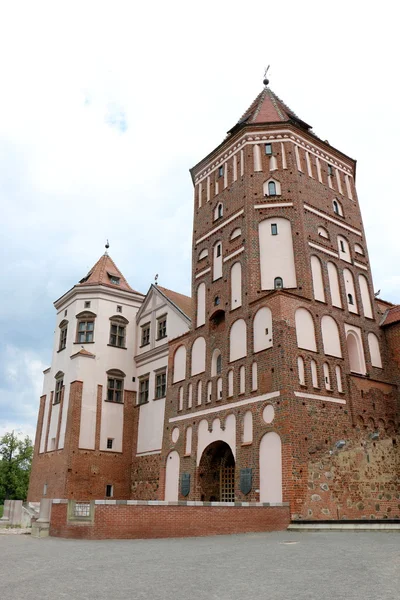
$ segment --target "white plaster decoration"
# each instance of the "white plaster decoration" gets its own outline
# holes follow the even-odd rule
[[[349,269],[343,269],[343,276],[344,280],[346,297],[347,301],[347,307],[349,311],[353,313],[358,314],[358,309],[354,281],[353,275]]]
[[[198,185],[198,207],[200,208],[202,205],[202,183],[201,181]]]
[[[345,400],[341,398],[337,398],[330,396],[326,396],[306,393],[299,391],[294,391],[294,395],[299,398],[315,400],[320,400],[326,402],[330,402],[340,404],[346,404]]]
[[[339,169],[335,169],[335,170],[337,185],[339,193],[343,195],[342,184],[339,171],[337,170]]]
[[[364,315],[367,318],[373,319],[373,314],[369,289],[367,278],[364,275],[360,274],[358,278],[359,280],[359,284],[362,304]]]
[[[244,251],[244,247],[241,247],[241,248],[226,256],[223,260],[224,263],[228,261],[242,253]]]
[[[305,204],[304,203],[304,208],[310,212],[311,212],[323,218],[324,219],[336,224],[336,225],[353,233],[361,237],[362,237],[362,232],[359,230],[347,225],[336,219],[331,217],[309,205]]]
[[[324,227],[320,226],[319,226],[317,231],[319,236],[324,238],[329,239],[329,235],[328,232]]]
[[[374,333],[370,332],[368,335],[368,342],[370,354],[371,362],[372,366],[382,369],[382,362],[380,350],[379,341],[377,337]]]
[[[327,390],[331,390],[330,375],[329,365],[326,363],[324,363],[323,366],[324,381],[325,387]]]
[[[213,252],[213,281],[214,281],[222,277],[222,243],[223,242],[219,241],[214,245]]]
[[[316,159],[317,173],[319,182],[321,183],[323,182],[322,177],[321,167],[320,160],[317,156]]]
[[[267,209],[274,208],[287,207],[291,207],[293,206],[293,202],[282,202],[280,203],[269,203],[257,205],[253,205],[255,209]]]
[[[199,380],[197,386],[197,406],[200,406],[202,403],[202,382],[203,381]]]
[[[310,312],[304,308],[298,308],[295,314],[295,318],[297,342],[298,348],[314,351],[316,352],[317,350],[314,321],[312,316]]]
[[[258,369],[257,362],[253,362],[252,365],[252,391],[256,391],[258,388]]]
[[[320,301],[325,302],[325,298],[324,285],[322,271],[321,263],[318,257],[312,254],[311,259],[311,268],[314,297],[315,299]]]
[[[229,403],[229,404],[206,409],[188,414],[175,417],[169,419],[170,423],[178,422],[183,420],[195,418],[199,416],[204,416],[208,414],[212,414],[225,411],[230,410],[237,407],[244,406],[279,397],[281,392],[275,391],[259,396],[241,400],[236,402]]]
[[[327,265],[329,284],[330,289],[331,301],[332,305],[337,307],[342,308],[342,304],[341,297],[339,282],[338,271],[336,266],[333,262],[328,262]]]
[[[262,171],[261,153],[260,146],[256,143],[253,147],[253,149],[254,171],[257,172]]]
[[[241,150],[240,151],[240,176],[242,177],[244,174],[244,153],[243,149]]]
[[[235,228],[232,232],[230,236],[230,240],[232,240],[236,238],[241,236],[241,228]]]
[[[312,242],[310,242],[308,243],[310,247],[320,251],[328,255],[332,256],[336,258],[340,258],[339,257],[338,253],[327,249],[316,244]]]
[[[306,158],[307,170],[308,174],[312,179],[313,177],[311,165],[310,157],[309,152],[306,152]]]
[[[204,337],[197,337],[192,346],[191,353],[191,376],[192,376],[205,372],[206,348],[206,343]]]
[[[334,357],[342,358],[342,355],[340,342],[339,329],[337,324],[335,320],[329,315],[323,315],[321,322],[321,329],[323,345],[325,355],[336,356]]]
[[[179,486],[179,482],[180,460],[178,452],[173,451],[169,453],[166,462],[166,472],[165,495],[165,501],[178,501]]]
[[[211,271],[211,267],[209,267],[201,271],[195,275],[195,279],[197,279],[203,276]]]
[[[175,383],[184,380],[186,375],[186,349],[183,345],[179,346],[174,355],[173,379],[173,383]]]
[[[236,262],[232,267],[230,272],[231,304],[231,310],[238,308],[242,305],[242,267],[240,262]]]
[[[299,385],[305,385],[305,369],[304,362],[303,358],[299,356],[297,360],[298,370]]]
[[[185,455],[187,456],[191,455],[192,447],[192,431],[193,431],[191,426],[188,426],[186,430],[186,436],[185,451]]]
[[[233,182],[237,181],[237,156],[236,153],[233,157]]]
[[[362,269],[363,270],[368,271],[368,267],[362,264],[355,261],[353,262],[354,266],[355,266]]]
[[[282,502],[282,459],[281,440],[279,436],[276,432],[269,432],[264,435],[261,441],[259,451],[260,488],[260,502]]]
[[[266,424],[271,424],[273,421],[275,416],[275,412],[274,407],[270,404],[268,404],[268,405],[264,407],[262,415],[263,419]]]
[[[302,172],[302,168],[300,158],[299,149],[297,145],[295,145],[294,148],[295,148],[295,152],[296,164],[299,171]]]
[[[285,146],[283,142],[281,142],[281,147],[282,163],[282,167],[283,169],[287,169],[287,164],[286,157]]]
[[[239,392],[240,394],[244,394],[245,392],[245,367],[242,365],[239,370]]]
[[[342,379],[341,369],[339,365],[336,365],[335,369],[336,381],[338,392],[341,393],[343,392]]]
[[[312,384],[314,388],[318,388],[319,387],[318,380],[318,374],[316,361],[312,359],[310,365],[311,370]]]
[[[178,427],[174,427],[171,433],[171,438],[173,443],[175,443],[178,441],[180,432]]]
[[[275,156],[271,155],[269,161],[269,170],[272,171],[277,170],[278,168],[277,160]]]
[[[228,372],[228,397],[232,397],[234,392],[233,385],[234,387],[234,374],[233,369],[230,369]]]
[[[197,289],[197,324],[196,322],[197,327],[204,325],[205,321],[206,289],[205,283],[201,283]]]
[[[228,187],[228,164],[229,163],[225,162],[223,167],[224,171],[224,189]]]
[[[253,352],[256,353],[271,347],[273,346],[272,316],[272,313],[269,307],[262,307],[255,314],[253,322]]]
[[[366,368],[363,344],[362,340],[361,329],[352,325],[345,323],[344,326],[346,335],[347,347],[350,365],[350,371],[361,374],[366,374]]]
[[[259,223],[259,240],[260,256],[261,286],[262,290],[270,290],[275,289],[277,277],[281,279],[283,288],[295,288],[297,285],[294,256],[292,233],[290,220],[280,217],[274,217],[265,219]]]
[[[345,182],[347,194],[349,198],[349,199],[353,200],[353,196],[352,193],[350,180],[348,175],[346,173],[345,176]]]
[[[187,397],[187,408],[190,409],[192,408],[193,396],[193,387],[192,383],[190,383],[188,384]]]
[[[241,209],[236,213],[229,218],[225,220],[219,225],[211,230],[206,234],[194,242],[197,245],[212,235],[217,231],[226,226],[226,225],[234,220],[244,213],[244,209]]]
[[[229,339],[229,362],[232,362],[247,355],[247,328],[246,323],[243,319],[239,319],[233,323],[230,330]]]
[[[244,416],[243,421],[243,431],[242,442],[245,443],[251,443],[253,440],[253,417],[251,411],[247,411]]]
[[[207,195],[206,198],[208,203],[210,200],[210,184],[211,184],[210,180],[210,176],[207,176],[206,188],[207,192],[206,191]]]

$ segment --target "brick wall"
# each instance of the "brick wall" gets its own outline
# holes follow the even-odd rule
[[[95,504],[93,524],[76,523],[67,520],[68,503],[53,504],[51,514],[50,535],[55,537],[93,539],[142,539],[217,535],[284,530],[289,525],[289,506],[223,506],[153,505],[149,505],[144,502],[138,505],[124,504]]]

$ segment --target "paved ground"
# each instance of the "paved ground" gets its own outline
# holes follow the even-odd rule
[[[281,600],[398,600],[400,596],[400,534],[381,532],[343,532],[315,533],[280,532],[273,533],[166,540],[124,541],[85,541],[63,540],[53,538],[35,539],[25,535],[0,536],[0,600],[123,600],[250,600],[254,599]]]

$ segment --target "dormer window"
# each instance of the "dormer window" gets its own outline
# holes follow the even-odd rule
[[[115,285],[119,285],[120,283],[120,278],[116,276],[112,275],[109,275],[110,280],[110,284],[111,283]]]
[[[271,143],[267,143],[266,145],[265,143],[265,154],[269,156],[272,155],[272,145]]]

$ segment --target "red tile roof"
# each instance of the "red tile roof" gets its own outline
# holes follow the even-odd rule
[[[187,296],[157,285],[157,288],[174,304],[187,316],[191,318],[192,299]]]
[[[294,120],[303,127],[307,129],[311,129],[311,127],[299,118],[271,89],[266,86],[253,102],[247,111],[243,115],[235,127],[243,123],[249,124],[268,123],[284,122]]]
[[[382,321],[381,321],[380,325],[384,327],[388,325],[390,325],[394,323],[400,322],[400,305],[396,305],[389,309],[387,311],[383,317]]]
[[[109,255],[106,252],[97,262],[83,279],[76,285],[86,285],[84,286],[93,285],[104,285],[115,289],[119,289],[132,292],[139,293],[131,288],[121,272],[117,267]],[[118,284],[112,283],[111,277],[116,277],[120,280]]]

